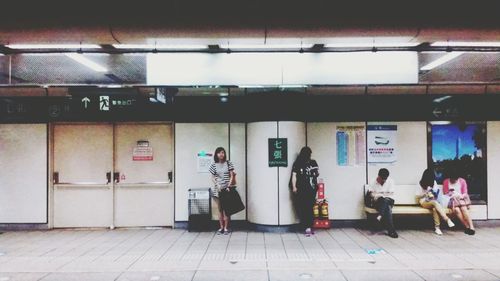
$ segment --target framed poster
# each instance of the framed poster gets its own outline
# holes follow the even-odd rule
[[[337,158],[337,166],[349,166],[364,165],[365,161],[365,126],[337,126],[336,130]]]
[[[486,138],[486,124],[479,122],[451,123],[434,122],[431,125],[431,157],[437,183],[442,184],[443,180],[449,176],[448,174],[453,170],[457,172],[459,176],[466,180],[468,187],[468,192],[472,200],[482,200],[487,201],[487,183]]]
[[[367,125],[367,139],[368,159],[368,163],[395,163],[397,160],[397,125]]]

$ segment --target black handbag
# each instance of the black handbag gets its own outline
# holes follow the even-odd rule
[[[373,208],[374,208],[375,203],[372,195],[372,191],[370,191],[368,190],[365,195],[364,199],[364,203],[366,207]]]
[[[223,209],[227,216],[230,216],[239,212],[245,209],[245,207],[238,192],[237,192],[236,188],[229,188],[229,190],[223,189],[220,193],[219,195],[221,204]]]

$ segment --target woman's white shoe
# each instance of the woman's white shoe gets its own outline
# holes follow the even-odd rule
[[[453,228],[455,225],[452,221],[451,219],[448,219],[447,223],[449,228]]]
[[[442,230],[441,232],[440,228],[435,228],[435,233],[438,235],[443,235]]]

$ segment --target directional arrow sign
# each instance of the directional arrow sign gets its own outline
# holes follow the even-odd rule
[[[84,97],[82,100],[82,101],[84,104],[85,110],[87,108],[88,104],[89,102],[90,104],[90,99],[88,97]]]
[[[436,107],[433,111],[433,115],[437,118],[437,117],[441,117],[440,116],[443,112],[437,108]]]

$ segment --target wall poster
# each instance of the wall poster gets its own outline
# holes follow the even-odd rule
[[[367,139],[368,159],[368,163],[395,163],[397,160],[397,125],[367,125]]]
[[[201,152],[197,153],[197,172],[200,173],[209,173],[209,170],[210,166],[214,160],[213,159],[213,154],[211,153],[207,153],[204,151],[199,151]]]
[[[337,156],[337,165],[342,166],[353,166],[364,165],[365,161],[365,126],[337,126],[336,130]]]

